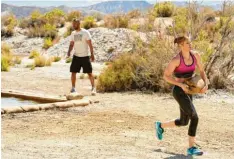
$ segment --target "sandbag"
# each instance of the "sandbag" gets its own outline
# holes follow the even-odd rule
[[[68,101],[66,102],[60,102],[54,103],[55,107],[58,108],[69,108],[74,106],[73,102]]]
[[[37,105],[30,105],[26,106],[21,106],[22,109],[27,112],[36,111],[40,110],[40,107]]]
[[[40,110],[46,110],[55,108],[55,105],[53,104],[40,104],[39,106]]]
[[[198,75],[196,75],[188,79],[186,79],[184,83],[188,85],[189,86],[189,90],[188,94],[196,94],[200,93],[200,91],[204,88],[205,84],[205,83],[202,78]]]
[[[2,108],[5,112],[6,113],[8,114],[13,113],[21,113],[25,111],[20,107],[16,106],[17,107],[12,107]]]
[[[87,99],[83,99],[81,100],[74,100],[70,101],[73,102],[74,106],[74,107],[81,106],[86,106],[90,104],[90,101]]]
[[[66,96],[67,100],[74,100],[83,99],[84,96],[76,92],[72,93],[71,93]]]

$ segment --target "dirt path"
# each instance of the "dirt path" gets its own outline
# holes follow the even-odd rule
[[[72,108],[62,111],[56,110],[7,115],[2,115],[2,158],[11,159],[22,158],[26,159],[57,158],[61,159],[102,158],[126,158],[130,159],[161,158],[173,159],[182,158],[190,158],[185,156],[187,144],[187,132],[188,126],[179,128],[167,129],[163,141],[158,141],[155,137],[154,122],[157,120],[168,120],[175,119],[179,114],[178,105],[170,95],[154,94],[145,94],[130,92],[126,93],[111,93],[99,94],[92,98],[101,101],[84,108]],[[210,92],[208,95],[196,97],[194,101],[199,115],[199,123],[197,135],[197,142],[205,152],[205,156],[197,158],[217,159],[220,158],[226,159],[234,158],[234,104],[234,100],[233,95],[220,92],[214,94]],[[37,69],[33,71],[23,68],[13,68],[9,73],[2,73],[2,89],[10,89],[25,90],[37,93],[45,93],[63,95],[69,91],[69,75],[66,71],[70,65],[61,65],[57,64],[50,67]],[[89,82],[86,78],[80,82],[79,90],[88,96],[90,93]]]

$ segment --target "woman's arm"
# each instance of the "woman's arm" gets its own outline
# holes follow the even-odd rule
[[[175,80],[172,76],[172,75],[174,71],[177,66],[178,62],[178,59],[174,58],[168,65],[164,72],[164,74],[163,78],[169,83],[172,83],[170,84],[176,85],[180,87],[186,92],[188,92],[188,86],[186,84],[182,83],[179,82]]]
[[[194,54],[196,58],[197,64],[198,70],[199,68],[200,75],[204,82],[205,82],[205,86],[202,90],[201,93],[205,93],[208,88],[209,81],[204,70],[200,55],[197,53],[195,54]]]

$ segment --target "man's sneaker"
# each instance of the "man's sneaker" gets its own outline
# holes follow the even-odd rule
[[[74,89],[73,87],[70,92],[73,93],[77,92],[76,91],[75,87]]]
[[[203,155],[203,151],[198,148],[194,146],[192,147],[187,149],[187,154],[190,155],[194,155],[198,156]]]
[[[155,122],[156,134],[157,138],[160,140],[164,139],[163,138],[163,134],[164,130],[165,129],[161,128],[161,122]]]
[[[95,96],[96,94],[96,88],[94,86],[92,89],[91,95]]]

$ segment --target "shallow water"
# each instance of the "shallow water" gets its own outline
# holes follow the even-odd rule
[[[30,105],[39,104],[39,102],[29,100],[19,99],[21,98],[9,97],[1,97],[1,107],[17,106],[21,106]]]

